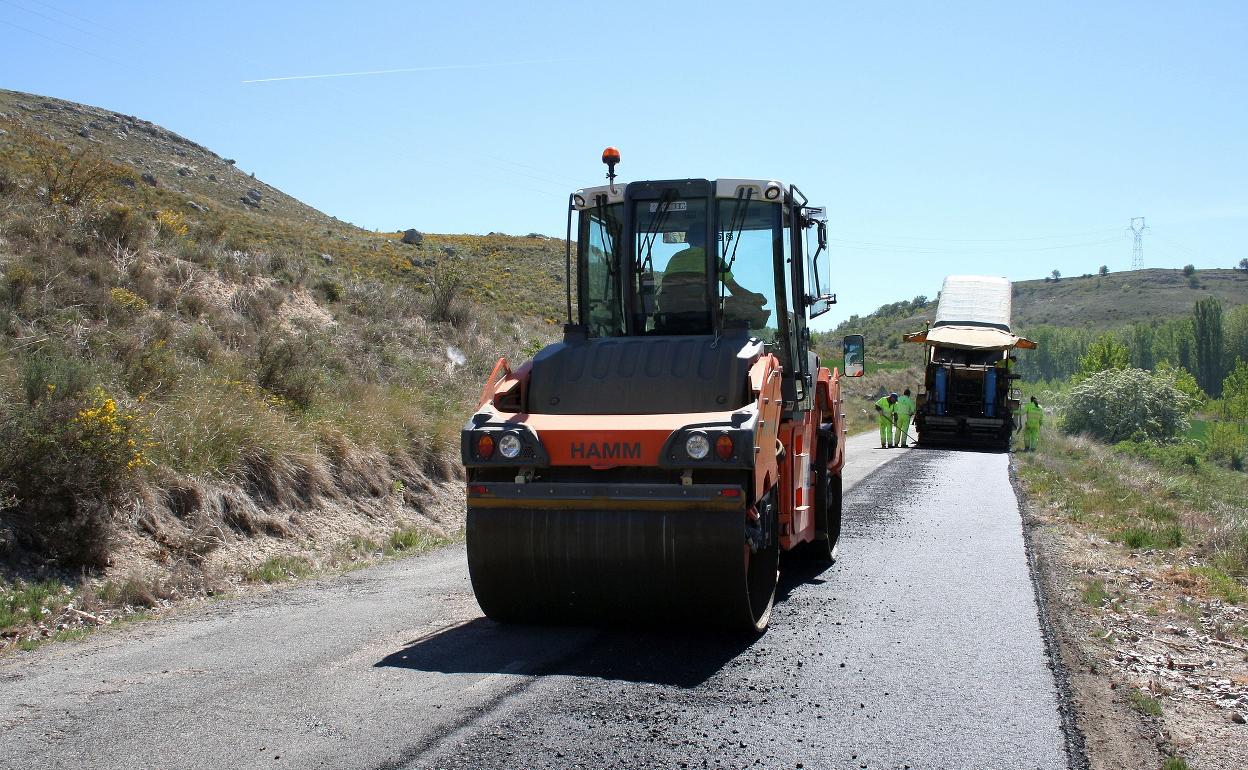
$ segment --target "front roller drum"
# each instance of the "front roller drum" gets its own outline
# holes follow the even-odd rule
[[[748,536],[744,511],[543,510],[469,507],[466,534],[470,575],[476,598],[487,617],[506,622],[608,625],[644,625],[664,621],[762,631],[769,620],[778,574],[778,547],[773,533],[765,547],[758,548],[757,528],[753,537]]]

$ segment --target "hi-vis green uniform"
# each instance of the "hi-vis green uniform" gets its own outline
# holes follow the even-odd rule
[[[910,397],[902,394],[894,406],[894,410],[897,416],[897,422],[896,426],[897,436],[897,443],[903,447],[907,446],[908,429],[912,418],[917,408],[914,400]]]
[[[1029,401],[1024,407],[1024,449],[1030,451],[1037,448],[1040,430],[1044,417],[1043,409],[1035,403]]]
[[[881,447],[887,447],[893,445],[893,432],[894,404],[890,402],[887,395],[877,401],[875,405],[880,411],[878,418],[880,433]]]
[[[706,275],[706,254],[703,248],[694,246],[682,250],[671,257],[664,270],[664,275]],[[721,256],[718,264],[721,283],[733,280],[733,276]]]

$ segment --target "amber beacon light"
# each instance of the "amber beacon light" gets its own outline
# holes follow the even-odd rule
[[[620,161],[621,156],[619,150],[613,146],[609,146],[602,152],[602,162],[608,166],[608,180],[613,187],[616,174],[615,173],[615,167]]]

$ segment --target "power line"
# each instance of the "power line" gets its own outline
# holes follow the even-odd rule
[[[112,32],[118,34],[123,34],[116,29],[103,24],[98,21],[81,16],[49,4],[40,0],[26,0],[56,13],[73,18],[86,23],[91,26],[108,32]]]
[[[1114,238],[1065,244],[1016,248],[966,249],[914,246],[849,240],[833,238],[829,238],[830,241],[839,245],[847,251],[858,251],[888,253],[929,254],[963,254],[967,255],[984,254],[1001,254],[1039,252],[1104,245],[1119,242],[1121,238]]]
[[[100,37],[92,31],[79,26],[71,22],[56,18],[35,10],[26,7],[10,0],[0,0],[6,4],[32,15],[39,17],[80,33],[93,37]]]
[[[1153,237],[1167,244],[1176,249],[1185,253],[1190,256],[1197,257],[1201,256],[1198,252],[1171,239],[1158,235],[1154,234]]]
[[[0,23],[2,23],[48,41],[93,57],[108,62],[121,65],[123,63],[116,59],[96,53],[51,37],[1,18]]]
[[[1008,238],[946,238],[919,236],[910,236],[896,235],[890,236],[895,240],[905,240],[956,243],[1002,243],[1047,240],[1054,240],[1102,235],[1119,231],[1115,228],[1104,229],[1066,234],[1029,236]]]

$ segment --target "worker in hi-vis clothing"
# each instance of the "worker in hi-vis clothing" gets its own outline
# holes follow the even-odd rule
[[[1039,433],[1044,417],[1044,413],[1036,397],[1032,396],[1029,402],[1024,407],[1024,451],[1034,451],[1038,446]]]
[[[881,448],[888,448],[895,445],[892,433],[896,416],[894,409],[899,397],[896,393],[891,393],[887,396],[883,397],[876,402],[874,406],[878,414],[878,420],[880,432]]]
[[[898,399],[894,407],[896,418],[896,434],[894,443],[902,447],[908,447],[908,431],[911,420],[917,408],[915,403],[911,396],[911,391],[907,388]]]
[[[669,276],[697,276],[697,286],[703,285],[706,272],[706,255],[705,248],[706,238],[705,223],[692,223],[685,234],[688,247],[672,255],[664,270],[665,278]],[[720,282],[734,295],[744,294],[752,295],[765,302],[767,297],[755,293],[739,285],[722,256],[717,256]]]

